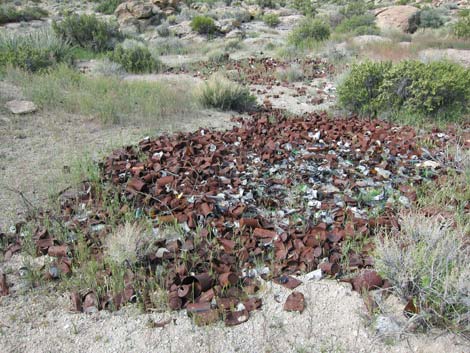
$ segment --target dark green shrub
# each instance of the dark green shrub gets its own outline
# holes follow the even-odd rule
[[[28,71],[33,72],[43,69],[61,62],[69,62],[72,58],[72,47],[58,38],[51,31],[38,31],[27,34],[0,34],[0,67],[4,67],[8,65],[21,68]]]
[[[276,8],[276,1],[274,0],[257,0],[256,3],[258,5],[262,8]]]
[[[200,34],[204,34],[208,35],[212,34],[216,32],[216,26],[214,21],[212,18],[205,16],[196,16],[192,19],[191,23],[191,27],[192,29]]]
[[[102,0],[98,5],[95,10],[104,14],[113,14],[116,9],[124,0]]]
[[[438,28],[444,25],[446,21],[446,18],[444,14],[441,10],[434,8],[428,8],[421,10],[419,13],[419,22],[418,27],[421,28]]]
[[[39,7],[26,7],[22,9],[18,9],[13,6],[4,6],[0,5],[0,24],[15,22],[28,21],[37,20],[47,16],[49,12]]]
[[[364,15],[355,15],[349,18],[344,19],[334,30],[338,33],[350,33],[354,35],[379,35],[380,31],[375,23],[375,17],[369,13]]]
[[[459,13],[459,18],[453,29],[455,35],[459,38],[469,39],[470,37],[470,10],[464,10]]]
[[[375,116],[378,109],[376,101],[380,93],[380,88],[383,83],[384,75],[391,67],[391,63],[382,62],[378,63],[374,62],[367,62],[359,64],[353,65],[347,78],[339,85],[337,89],[340,105],[344,108],[356,113],[363,115],[370,115]]]
[[[328,24],[319,19],[305,18],[293,29],[289,35],[288,39],[289,43],[297,47],[307,47],[311,45],[316,42],[320,42],[326,40],[330,37],[330,28]]]
[[[56,34],[65,41],[77,46],[97,52],[112,50],[117,42],[122,38],[122,36],[118,29],[117,24],[112,23],[99,20],[95,15],[80,15],[74,14],[66,17],[60,22],[53,21],[52,28]]]
[[[364,115],[375,115],[379,112],[396,113],[409,113],[421,116],[437,116],[447,118],[457,117],[461,114],[468,112],[470,100],[470,70],[453,63],[443,61],[426,64],[418,61],[404,61],[394,65],[390,63],[377,63],[367,62],[353,66],[349,75],[338,87],[338,93],[340,105],[354,112]]]
[[[291,3],[291,7],[297,10],[301,13],[306,16],[314,17],[317,13],[317,11],[314,6],[311,0],[292,0]]]
[[[111,60],[122,65],[122,66],[127,72],[136,73],[145,73],[159,71],[162,66],[161,62],[152,57],[151,53],[146,47],[140,46],[135,46],[130,48],[126,48],[122,45],[117,45],[113,52],[109,56]]]
[[[276,27],[280,22],[279,16],[277,14],[271,13],[269,14],[265,14],[263,17],[263,22],[267,25],[271,27]]]
[[[470,102],[470,71],[457,64],[444,61],[438,61],[427,64],[417,61],[403,61],[391,67],[384,76],[384,80],[380,90],[379,104],[385,110],[397,111],[404,110],[408,112],[424,115],[433,115],[454,116],[466,111]]]

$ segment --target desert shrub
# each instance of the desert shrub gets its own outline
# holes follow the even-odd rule
[[[470,37],[470,10],[464,10],[459,13],[459,18],[458,20],[454,26],[453,31],[455,35],[459,38],[469,39]]]
[[[369,6],[365,1],[361,0],[358,0],[354,1],[348,1],[346,5],[340,8],[339,12],[346,18],[349,18],[355,16],[360,16],[366,14],[369,9]]]
[[[290,6],[306,16],[313,17],[317,14],[317,11],[314,6],[312,1],[310,0],[291,0]]]
[[[97,7],[96,6],[96,11],[105,14],[113,14],[118,6],[123,2],[125,1],[123,0],[101,0]]]
[[[328,24],[321,20],[317,19],[305,18],[295,27],[293,29],[289,35],[288,39],[289,43],[297,47],[307,47],[315,42],[320,42],[326,40],[330,37],[330,28]]]
[[[303,80],[304,76],[304,72],[302,68],[299,64],[298,64],[293,63],[295,64],[293,64],[286,68],[278,69],[276,72],[276,78],[281,81],[293,82],[297,82]]]
[[[349,18],[344,19],[335,29],[336,32],[344,34],[349,33],[355,35],[376,35],[380,34],[380,30],[378,28],[375,23],[375,17],[369,13],[364,15],[355,15]]]
[[[470,71],[456,64],[444,61],[432,62],[428,64],[416,61],[403,61],[394,65],[387,62],[376,63],[368,62],[354,65],[346,78],[338,87],[339,102],[345,108],[357,113],[368,115],[375,115],[379,112],[385,112],[394,113],[403,112],[426,116],[437,116],[445,118],[454,118],[467,111],[470,100]]]
[[[155,59],[152,55],[148,48],[142,46],[138,46],[126,47],[120,44],[115,47],[114,51],[110,55],[110,59],[114,62],[118,63],[128,72],[135,73],[139,73],[154,72],[159,70],[162,66],[161,62]]]
[[[0,67],[4,67],[9,65],[33,72],[37,71],[61,62],[71,61],[72,57],[72,50],[71,46],[58,38],[50,31],[37,31],[30,33],[24,34],[0,33]]]
[[[223,110],[234,110],[239,112],[252,110],[255,106],[256,102],[256,98],[252,95],[250,93],[249,89],[229,80],[221,75],[214,75],[206,82],[205,82],[200,92],[199,99],[203,106],[217,108]]]
[[[276,0],[256,0],[256,4],[258,5],[262,8],[276,8]]]
[[[354,112],[364,115],[376,115],[377,111],[377,105],[376,101],[380,93],[380,88],[383,82],[385,72],[389,70],[391,64],[386,62],[367,62],[359,64],[353,65],[350,72],[342,83],[337,87],[340,105],[345,108]]]
[[[468,105],[470,101],[470,70],[464,68],[457,64],[444,61],[437,61],[426,64],[418,61],[403,61],[393,66],[385,73],[378,104],[385,110],[399,111],[404,109],[408,112],[424,115],[441,115],[450,117],[458,115],[468,109]]]
[[[175,37],[170,37],[166,38],[158,38],[151,42],[151,52],[156,55],[161,55],[182,54],[188,54],[189,50],[187,42],[179,38]]]
[[[216,26],[214,21],[212,18],[205,16],[195,16],[191,21],[191,27],[192,29],[200,34],[204,34],[208,35],[212,34],[216,32]]]
[[[280,22],[279,16],[276,14],[273,13],[269,14],[265,14],[263,17],[263,22],[267,25],[271,27],[276,27]]]
[[[92,67],[92,71],[95,75],[104,76],[112,76],[119,77],[123,76],[126,72],[122,65],[118,63],[112,61],[107,58],[104,59],[99,61]]]
[[[421,10],[420,13],[420,23],[419,27],[424,28],[438,28],[444,25],[446,21],[446,19],[444,13],[438,9],[432,8],[426,8],[428,9]]]
[[[442,325],[456,329],[467,328],[470,323],[470,303],[468,299],[470,295],[470,249],[466,243],[465,236],[461,230],[453,228],[450,220],[444,221],[438,217],[426,217],[420,213],[402,215],[400,222],[400,229],[377,237],[374,263],[379,273],[390,281],[394,290],[403,298],[411,302],[417,315],[429,325]]]
[[[169,24],[168,22],[163,22],[163,23],[156,27],[157,33],[162,37],[169,37],[171,33],[170,31]]]
[[[0,5],[0,24],[3,24],[12,22],[16,22],[37,20],[47,16],[48,12],[42,8],[34,6],[35,7],[26,7],[22,9],[19,9],[13,6],[5,5]]]
[[[73,45],[92,50],[96,52],[112,50],[116,44],[122,37],[121,33],[119,32],[117,24],[100,20],[94,15],[80,15],[74,14],[66,17],[60,22],[54,21],[52,25],[53,30],[59,37]]]
[[[229,54],[224,51],[220,49],[216,49],[208,53],[208,58],[209,62],[214,63],[224,63],[228,61],[230,56],[229,55]]]

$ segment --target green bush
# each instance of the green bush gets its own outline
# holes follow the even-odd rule
[[[443,61],[426,64],[418,61],[404,61],[394,65],[387,63],[379,63],[367,62],[353,66],[349,75],[338,87],[339,102],[341,106],[356,113],[375,116],[378,112],[399,113],[409,113],[421,116],[438,116],[446,118],[457,117],[461,114],[467,112],[470,101],[470,70],[453,63]]]
[[[375,17],[369,13],[364,15],[355,15],[349,18],[344,19],[335,29],[336,33],[341,33],[343,34],[350,33],[354,35],[376,35],[380,34],[380,30],[378,28],[375,23]]]
[[[162,68],[162,63],[158,60],[152,57],[151,52],[145,47],[141,46],[137,46],[126,48],[121,44],[116,46],[116,47],[110,56],[110,60],[119,64],[128,72],[135,73],[145,73],[158,71]]]
[[[4,67],[9,65],[14,67],[18,67],[28,71],[34,72],[61,62],[71,61],[72,57],[72,47],[58,38],[51,31],[38,31],[27,34],[0,34],[0,67]]]
[[[442,10],[434,8],[427,8],[419,11],[419,19],[418,28],[438,28],[444,25],[446,21],[446,18]]]
[[[13,6],[0,5],[0,24],[15,22],[28,21],[37,20],[47,16],[49,12],[39,7],[26,7],[22,9],[18,9]]]
[[[291,3],[291,7],[295,9],[301,13],[306,16],[313,17],[317,14],[317,11],[314,6],[311,0],[292,0]]]
[[[99,20],[95,15],[80,15],[74,14],[66,17],[60,22],[54,21],[52,25],[53,30],[59,37],[73,45],[74,45],[97,52],[112,50],[116,44],[122,37],[121,33],[119,32],[117,24],[112,23]]]
[[[385,62],[366,62],[359,64],[353,65],[349,74],[345,80],[339,85],[337,89],[340,105],[344,108],[356,113],[363,115],[371,115],[375,116],[377,112],[377,99],[380,93],[380,88],[383,82],[385,72],[389,70],[392,64]]]
[[[234,110],[239,112],[252,110],[256,104],[256,98],[250,94],[249,89],[229,80],[221,75],[214,75],[206,82],[200,92],[199,99],[202,104],[207,107],[217,108],[223,110]]]
[[[276,14],[273,13],[269,14],[265,14],[263,17],[263,22],[267,25],[271,27],[276,27],[280,22],[279,16]]]
[[[453,29],[455,35],[459,38],[470,39],[470,10],[464,10],[459,13],[459,18]]]
[[[320,42],[326,40],[330,37],[330,28],[328,24],[321,20],[317,19],[305,18],[295,27],[293,29],[289,35],[288,39],[289,43],[297,47],[307,47],[311,45],[315,42]]]
[[[96,11],[105,14],[113,14],[116,9],[124,0],[102,0],[98,5],[96,8]]]
[[[391,67],[384,76],[384,80],[380,90],[379,104],[387,110],[397,111],[404,110],[408,112],[424,115],[437,115],[452,116],[460,114],[466,111],[470,102],[470,71],[457,64],[444,61],[438,61],[427,64],[416,61],[403,61]]]
[[[192,29],[200,34],[205,34],[209,35],[215,33],[216,31],[216,26],[214,21],[212,18],[205,16],[196,16],[192,19],[191,23],[191,27]]]
[[[256,0],[256,4],[260,6],[262,8],[276,8],[276,1],[274,0]]]
[[[366,14],[369,9],[369,5],[367,5],[365,1],[361,0],[356,0],[358,1],[352,1],[348,2],[346,6],[342,7],[340,10],[340,12],[344,17],[349,18],[355,16],[360,16]]]

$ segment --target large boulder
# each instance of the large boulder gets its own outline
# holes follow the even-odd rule
[[[137,0],[130,0],[122,3],[117,7],[114,13],[121,27],[124,32],[141,32],[146,29],[150,25],[159,25],[163,19],[175,12],[179,3],[179,0],[153,0],[149,1]]]
[[[398,6],[393,6],[385,8],[379,9],[375,12],[377,26],[382,30],[396,30],[413,33],[416,29],[413,24],[413,20],[414,18],[420,10],[414,6],[404,5]]]

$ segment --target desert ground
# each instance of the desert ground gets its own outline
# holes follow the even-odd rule
[[[0,2],[0,352],[470,352],[470,3],[466,1],[322,1],[308,0],[182,1],[176,0],[4,1]]]

